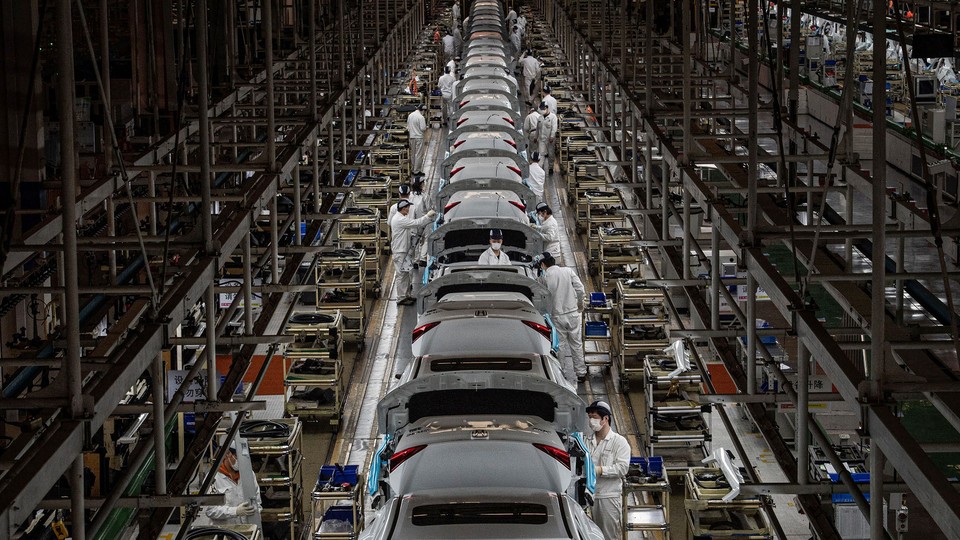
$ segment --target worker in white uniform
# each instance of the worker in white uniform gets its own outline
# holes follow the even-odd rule
[[[538,125],[538,148],[540,153],[542,166],[548,174],[552,174],[553,170],[553,160],[555,144],[555,140],[558,130],[558,119],[555,113],[551,112],[548,105],[543,101],[539,106],[542,117]]]
[[[542,273],[538,279],[550,292],[552,298],[551,319],[559,335],[560,347],[559,355],[564,365],[565,376],[572,371],[578,383],[586,379],[587,370],[584,359],[582,335],[582,312],[585,306],[585,289],[575,270],[569,267],[558,266],[555,259],[548,251],[541,256],[540,266]],[[566,359],[568,355],[572,358],[569,364]]]
[[[531,153],[531,161],[529,165],[528,184],[530,188],[536,196],[538,204],[544,202],[544,197],[545,179],[546,173],[539,163],[540,157],[538,152]]]
[[[455,25],[459,24],[460,20],[461,12],[460,6],[458,1],[454,1],[452,8],[452,17]]]
[[[454,39],[454,56],[459,55],[462,47],[463,42],[461,30],[459,29],[459,25],[454,25],[451,33]]]
[[[442,39],[443,48],[444,52],[445,60],[449,60],[454,58],[455,54],[455,38],[449,31]]]
[[[556,115],[558,112],[558,103],[555,97],[552,96],[552,89],[548,86],[543,87],[543,96],[542,101],[546,103],[552,114]]]
[[[503,235],[501,229],[491,229],[489,242],[490,247],[481,254],[478,261],[479,265],[510,265],[511,262],[506,252],[502,251]]]
[[[530,110],[530,113],[524,118],[523,125],[523,131],[527,138],[528,146],[531,148],[537,147],[538,141],[538,134],[539,124],[542,118],[542,116],[537,107],[533,106]]]
[[[397,212],[390,222],[392,256],[395,267],[397,286],[397,305],[410,305],[414,303],[414,299],[411,295],[411,286],[413,265],[416,253],[412,238],[417,229],[421,228],[435,216],[436,212],[431,210],[421,217],[416,219],[411,215],[412,203],[407,200],[403,200],[398,203]]]
[[[451,60],[447,62],[446,67],[449,71],[449,73],[455,77],[457,76],[457,65],[460,60],[459,56],[455,57],[457,58]]]
[[[517,15],[516,11],[512,8],[511,8],[507,15],[507,19],[508,27],[512,27],[517,19]]]
[[[439,77],[438,82],[438,88],[440,89],[443,103],[444,117],[444,121],[448,123],[452,120],[453,110],[452,104],[453,102],[453,92],[454,86],[457,80],[449,66],[444,66],[444,74]]]
[[[545,202],[540,202],[536,207],[536,214],[540,224],[532,224],[531,227],[540,232],[544,239],[544,250],[554,255],[555,258],[562,261],[560,239],[560,229],[559,224],[554,216],[551,208]]]
[[[536,88],[541,72],[541,62],[533,55],[531,50],[527,50],[525,55],[520,60],[524,98],[527,103],[531,103],[533,96],[538,95]]]
[[[593,435],[586,441],[595,467],[596,483],[592,512],[593,520],[600,528],[605,539],[622,539],[622,483],[629,466],[631,450],[629,443],[623,436],[613,431],[611,424],[612,416],[609,405],[602,401],[594,401],[586,410]]]
[[[422,174],[423,152],[423,140],[426,127],[426,122],[423,113],[426,109],[426,104],[421,104],[415,110],[408,115],[407,122],[407,127],[409,148],[411,165],[411,172],[416,175]]]
[[[513,55],[514,59],[518,59],[522,51],[522,37],[518,25],[513,25],[510,37],[510,41],[513,48]]]
[[[225,455],[216,473],[210,492],[212,494],[224,494],[224,505],[204,507],[203,514],[209,520],[209,524],[200,519],[197,524],[208,524],[217,526],[245,524],[258,521],[250,518],[263,509],[259,491],[253,471],[241,471],[237,457],[235,446],[231,443],[230,449]],[[256,494],[244,494],[240,478],[241,474],[248,474],[253,476],[253,486],[257,486]]]
[[[415,219],[422,215],[422,209],[418,203],[419,199],[414,201],[410,184],[401,184],[398,189],[398,201],[389,207],[387,221],[388,226],[398,211],[398,206],[400,202],[405,200],[412,203],[414,205],[411,209],[412,215]]]

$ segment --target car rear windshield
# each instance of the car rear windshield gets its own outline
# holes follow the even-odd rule
[[[418,506],[413,509],[412,518],[413,525],[420,526],[490,524],[510,524],[541,525],[547,523],[548,515],[546,506],[537,504],[509,502],[510,503],[488,502],[486,503],[457,503],[426,505]]]
[[[436,359],[430,361],[430,369],[434,372],[447,372],[467,370],[523,371],[530,371],[532,368],[532,360],[525,358],[459,358],[455,359]]]

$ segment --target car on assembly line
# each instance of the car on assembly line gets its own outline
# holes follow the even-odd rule
[[[449,145],[450,143],[449,155],[454,155],[458,152],[467,150],[488,149],[512,150],[524,156],[526,155],[525,137],[511,125],[501,130],[495,130],[494,126],[480,125],[456,130],[450,134]]]
[[[485,150],[483,151],[474,151],[467,155],[454,155],[445,160],[443,167],[443,175],[441,179],[441,186],[462,181],[484,178],[498,178],[522,183],[528,169],[524,159],[514,152],[493,152]]]
[[[458,136],[468,128],[476,129],[481,128],[495,131],[499,129],[506,130],[512,130],[515,139],[522,139],[517,126],[522,124],[518,114],[509,109],[505,110],[498,107],[487,105],[474,104],[467,108],[461,106],[454,119],[455,130],[449,134],[448,140],[455,141]]]
[[[457,84],[455,98],[462,101],[464,96],[475,92],[484,93],[498,93],[513,97],[517,96],[517,87],[515,79],[506,78],[499,76],[475,76],[477,77],[465,78]],[[504,67],[495,65],[486,65],[482,67]],[[462,69],[470,69],[469,65]]]
[[[507,495],[496,489],[476,489],[455,487],[391,498],[376,512],[374,520],[360,535],[360,540],[451,539],[495,539],[553,540],[558,539],[603,540],[602,531],[586,515],[583,508],[565,494],[524,488],[511,490]]]
[[[518,100],[505,94],[499,93],[490,93],[474,92],[474,93],[463,95],[458,103],[458,109],[455,116],[476,110],[498,110],[519,117],[519,109]]]
[[[512,179],[498,178],[474,178],[451,183],[447,183],[438,191],[435,199],[437,207],[445,210],[451,202],[463,200],[457,194],[461,192],[484,191],[496,191],[502,193],[511,193],[516,195],[518,204],[514,203],[518,208],[522,205],[522,210],[529,214],[536,198],[535,194],[524,183],[519,183]]]
[[[415,357],[430,354],[457,354],[466,350],[494,354],[514,355],[518,353],[548,355],[559,347],[559,342],[549,317],[549,291],[534,278],[530,269],[522,265],[480,266],[474,260],[450,264],[438,269],[434,278],[419,291],[417,309],[419,316],[412,334],[412,352]],[[491,341],[490,336],[498,337]]]

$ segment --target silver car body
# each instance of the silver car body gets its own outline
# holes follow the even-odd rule
[[[445,208],[450,201],[461,191],[489,190],[503,192],[508,191],[514,193],[524,205],[526,212],[530,210],[533,201],[536,201],[536,196],[528,186],[513,179],[499,178],[474,178],[445,184],[436,195],[437,208]]]
[[[529,224],[512,218],[471,218],[471,219],[448,222],[436,228],[428,238],[428,250],[432,263],[445,264],[467,260],[477,260],[482,252],[489,247],[489,229],[501,229],[504,237],[503,248],[513,261],[528,262],[543,251],[543,236],[531,228]]]
[[[391,498],[376,514],[373,523],[359,535],[361,540],[451,539],[504,539],[553,540],[558,539],[603,540],[602,532],[586,515],[582,508],[567,495],[526,489],[513,490],[508,495],[496,490],[477,490],[466,488],[451,488]],[[431,512],[447,516],[447,523],[440,523],[430,518]],[[514,523],[502,524],[504,511],[511,512]],[[518,509],[525,510],[523,514],[516,516]],[[536,523],[517,523],[525,521]]]
[[[442,164],[442,183],[453,182],[464,179],[483,177],[506,178],[515,178],[518,182],[527,177],[529,168],[526,159],[511,147],[510,151],[496,148],[470,149],[462,149],[455,154],[447,155]]]

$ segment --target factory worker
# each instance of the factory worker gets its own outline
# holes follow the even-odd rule
[[[517,14],[515,10],[511,8],[507,15],[507,19],[508,27],[512,27],[515,22],[517,18]]]
[[[397,206],[397,212],[390,222],[392,256],[395,267],[397,286],[397,304],[402,305],[410,305],[414,303],[414,299],[411,295],[411,273],[416,255],[416,247],[413,243],[413,237],[417,230],[421,228],[431,220],[437,213],[432,210],[416,220],[411,213],[413,205],[409,200],[401,200]]]
[[[457,80],[449,66],[445,66],[443,75],[438,78],[438,88],[440,89],[443,102],[444,114],[444,121],[449,122],[453,114],[453,109],[452,105],[454,93],[453,92],[454,86]]]
[[[544,200],[545,179],[546,173],[539,163],[540,157],[538,152],[533,152],[531,156],[531,161],[529,165],[529,170],[528,183],[531,190],[533,191],[537,198],[537,203],[542,203]]]
[[[224,494],[224,505],[204,507],[203,514],[210,522],[204,523],[203,519],[198,520],[198,524],[210,524],[216,526],[244,524],[258,522],[253,516],[262,510],[262,505],[259,488],[252,470],[242,471],[236,453],[236,448],[232,442],[230,447],[220,464],[210,490],[210,494]],[[256,487],[256,494],[245,494],[242,489],[241,474],[253,476],[252,486]]]
[[[533,96],[538,95],[535,91],[541,74],[541,62],[535,57],[534,57],[531,50],[527,50],[525,55],[520,60],[523,90],[525,96],[525,101],[530,102]]]
[[[501,229],[491,229],[489,242],[490,247],[481,254],[479,258],[478,264],[483,265],[510,265],[511,262],[505,251],[502,251],[503,235]]]
[[[594,401],[586,410],[593,435],[586,441],[595,467],[596,483],[592,514],[594,522],[601,528],[605,539],[622,539],[622,482],[629,466],[631,450],[628,442],[625,437],[613,431],[611,424],[612,416],[609,405],[602,401]]]
[[[424,131],[426,130],[426,122],[422,112],[427,109],[425,104],[420,104],[415,110],[408,115],[407,122],[407,129],[408,135],[411,166],[411,172],[416,175],[422,174],[423,154],[422,156]]]
[[[531,227],[539,231],[545,240],[544,247],[545,251],[552,253],[557,258],[562,261],[560,241],[560,231],[559,224],[554,216],[551,208],[543,202],[536,205],[536,215],[541,223],[531,225]]]
[[[527,138],[528,146],[532,148],[536,146],[538,142],[538,134],[539,124],[542,116],[537,107],[533,106],[530,110],[530,113],[524,118],[523,125],[523,131]]]
[[[442,41],[445,59],[448,60],[453,59],[455,55],[455,38],[449,31],[442,39]]]
[[[419,202],[419,198],[415,201],[413,197],[411,185],[407,184],[401,184],[398,189],[399,198],[398,202],[393,204],[388,211],[387,222],[388,226],[398,211],[398,206],[401,201],[406,200],[414,205],[411,210],[413,218],[416,218],[422,215],[422,209],[417,203]]]
[[[584,381],[587,373],[584,357],[582,334],[582,313],[585,303],[585,289],[575,270],[569,267],[558,266],[555,259],[548,251],[542,255],[540,263],[542,273],[537,280],[549,290],[552,299],[551,318],[559,336],[560,346],[559,356],[564,366],[565,376],[572,371],[578,383]],[[566,361],[567,356],[572,357],[570,362]]]
[[[454,1],[452,8],[452,17],[455,24],[459,23],[461,13],[461,9],[458,1]]]
[[[544,102],[541,102],[540,109],[542,116],[538,125],[538,147],[541,158],[541,164],[546,172],[550,175],[553,171],[553,157],[555,144],[555,140],[558,130],[558,119],[555,113],[551,112],[548,105]]]
[[[459,26],[455,25],[451,33],[454,39],[454,51],[455,55],[459,55],[461,50],[463,41],[461,32]]]
[[[552,114],[556,115],[558,111],[558,103],[555,97],[552,96],[552,89],[548,86],[543,87],[543,95],[542,102],[546,104]]]

